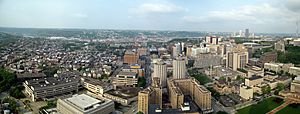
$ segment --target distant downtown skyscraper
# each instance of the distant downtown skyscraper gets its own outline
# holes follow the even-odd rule
[[[186,60],[184,58],[180,57],[179,57],[173,60],[173,79],[179,79],[186,78]]]
[[[249,29],[245,29],[245,37],[248,38],[249,38],[250,34],[250,33]]]
[[[161,60],[159,61],[158,62],[154,64],[154,73],[153,77],[159,77],[160,79],[160,83],[162,87],[166,87],[167,79],[167,68],[166,63],[165,63]]]

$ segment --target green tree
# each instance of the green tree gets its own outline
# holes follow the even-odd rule
[[[20,98],[24,98],[25,96],[22,92],[22,90],[25,88],[23,86],[20,85],[12,87],[9,91],[9,95],[18,99]]]
[[[278,91],[280,91],[284,90],[285,85],[282,83],[278,83],[276,88],[277,88]]]
[[[269,86],[263,86],[262,89],[262,94],[267,94],[271,92],[271,87]]]
[[[138,87],[145,87],[146,83],[146,81],[145,77],[139,77],[138,80]]]
[[[144,114],[144,113],[140,111],[135,114]]]

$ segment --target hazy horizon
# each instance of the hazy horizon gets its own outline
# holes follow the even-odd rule
[[[236,32],[249,28],[251,32],[260,33],[295,33],[297,17],[300,17],[300,1],[296,0],[247,0],[243,1],[237,0],[191,0],[187,1],[173,0],[132,0],[128,1],[124,0],[114,0],[110,1],[100,0],[99,1],[93,0],[25,0],[0,0],[0,27],[27,28],[46,28],[69,29],[104,29],[127,30],[160,30],[183,31],[228,32]]]

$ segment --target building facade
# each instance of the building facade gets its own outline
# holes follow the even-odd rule
[[[204,86],[200,85],[200,84],[196,79],[192,78],[187,78],[185,79],[169,79],[168,82],[168,87],[169,97],[171,104],[172,108],[176,109],[182,107],[184,100],[185,95],[189,95],[192,99],[198,106],[203,112],[212,110],[211,103],[211,92],[207,90]]]
[[[175,79],[179,79],[186,78],[186,60],[183,58],[176,58],[178,59],[174,59],[173,62],[173,78]]]
[[[109,114],[113,112],[114,112],[114,102],[111,100],[105,98],[97,99],[90,96],[86,94],[83,94],[79,95],[73,95],[72,97],[64,99],[58,99],[57,104],[57,109],[59,113],[64,114]]]
[[[37,79],[27,80],[23,83],[23,85],[25,88],[25,94],[31,97],[32,101],[41,100],[45,98],[53,97],[57,95],[59,95],[70,92],[76,92],[78,91],[78,87],[80,84],[80,77],[78,76],[64,76],[60,77],[50,77]]]
[[[113,84],[117,86],[130,86],[135,87],[137,85],[138,81],[138,77],[136,73],[134,72],[126,72],[120,71],[122,72],[119,72],[113,80]]]
[[[154,70],[153,77],[159,77],[160,79],[160,83],[162,87],[166,87],[167,81],[167,67],[166,63],[163,62],[163,61],[159,61],[155,63],[154,66]]]

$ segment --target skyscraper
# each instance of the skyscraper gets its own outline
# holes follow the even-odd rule
[[[248,38],[249,38],[250,34],[249,29],[245,29],[245,37]]]
[[[173,79],[179,79],[186,78],[186,60],[184,58],[180,57],[179,57],[173,60]]]
[[[182,44],[179,43],[175,44],[172,48],[172,53],[174,58],[178,57],[181,53],[181,45]]]
[[[239,68],[244,68],[248,62],[248,52],[244,51],[246,52],[228,52],[227,54],[226,67],[233,69],[235,71]]]
[[[161,60],[159,61],[158,62],[154,64],[154,73],[153,77],[159,77],[160,79],[160,83],[162,87],[166,87],[167,79],[167,68],[166,63],[165,63]]]

